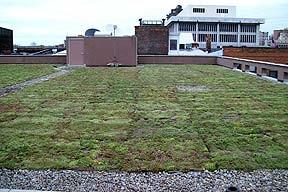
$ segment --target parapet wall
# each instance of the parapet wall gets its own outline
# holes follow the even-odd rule
[[[224,47],[224,56],[240,58],[247,59],[262,61],[277,63],[284,64],[288,64],[288,49],[282,48],[271,48],[251,47]]]
[[[162,56],[156,55],[152,56],[140,55],[142,56],[138,56],[138,64],[204,64],[213,65],[217,64],[217,57],[213,57],[193,56],[172,56],[160,55]]]
[[[0,64],[66,64],[66,57],[65,55],[57,56],[46,55],[40,56],[21,56],[11,55],[7,56],[5,55],[1,55],[0,58]]]
[[[281,82],[288,81],[288,66],[283,64],[278,64],[267,62],[257,61],[253,60],[243,59],[228,57],[220,57],[218,58],[217,59],[217,64],[231,69],[237,69],[242,71],[243,72],[248,72],[253,73],[258,76],[262,76],[275,78],[276,79]]]

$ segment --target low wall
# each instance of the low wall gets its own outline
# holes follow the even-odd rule
[[[217,64],[217,57],[212,57],[194,56],[168,56],[164,55],[160,56],[156,55],[152,56],[151,56],[142,55],[138,56],[138,64],[208,64],[213,65]]]
[[[66,57],[65,55],[57,56],[46,55],[42,56],[18,56],[11,55],[7,56],[5,55],[1,55],[0,58],[0,64],[66,64]]]
[[[257,47],[224,47],[224,56],[239,58],[255,60],[262,61],[284,64],[288,64],[288,49],[282,48],[275,48]]]
[[[217,64],[221,66],[227,67],[233,69],[238,69],[244,72],[251,72],[256,74],[259,76],[263,76],[272,77],[277,79],[281,82],[288,81],[288,66],[283,64],[277,64],[268,62],[264,62],[252,60],[235,58],[231,57],[224,57],[226,56],[217,58]]]

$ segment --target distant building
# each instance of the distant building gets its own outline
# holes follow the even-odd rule
[[[194,40],[199,43],[200,48],[206,48],[206,40],[208,36],[212,41],[211,45],[213,49],[222,46],[249,46],[253,47],[261,45],[259,41],[260,24],[264,24],[265,20],[264,19],[246,18],[236,18],[236,6],[225,6],[203,5],[190,5],[183,9],[178,5],[176,9],[172,9],[170,14],[167,15],[167,20],[166,24],[169,29],[169,53],[174,54],[182,49],[186,47],[181,39],[182,33],[190,33]],[[186,42],[187,45],[193,42]]]
[[[261,32],[260,30],[259,35],[259,46],[268,46],[269,37],[269,33],[267,32]]]
[[[12,30],[0,27],[0,54],[11,54],[13,51],[13,32]]]
[[[288,28],[286,28],[282,30],[274,30],[272,42],[272,46],[274,47],[283,48],[288,48]]]

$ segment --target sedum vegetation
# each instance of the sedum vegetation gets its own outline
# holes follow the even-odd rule
[[[0,64],[0,88],[6,87],[18,83],[35,78],[49,74],[55,72],[55,68],[51,65],[35,64]]]
[[[288,86],[263,80],[259,78],[217,66],[199,65],[147,65],[134,68],[90,68],[76,69],[68,75],[31,87],[19,92],[0,98],[0,167],[28,169],[62,169],[140,171],[175,171],[230,169],[244,170],[265,169],[288,169]]]

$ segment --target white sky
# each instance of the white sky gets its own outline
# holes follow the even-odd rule
[[[170,10],[180,4],[184,7],[189,4],[202,5],[237,5],[237,17],[256,18],[265,18],[267,23],[261,26],[261,31],[265,31],[272,33],[273,29],[281,29],[288,26],[288,0],[276,0],[272,1],[258,0],[143,0],[107,0],[103,1],[97,0],[0,0],[0,26],[12,29],[14,30],[14,44],[23,45],[30,45],[33,41],[40,45],[50,45],[63,43],[66,36],[84,34],[86,29],[91,28],[96,28],[102,31],[106,31],[108,24],[116,24],[119,28],[118,35],[134,35],[134,26],[138,25],[138,18],[158,20],[166,17]]]

